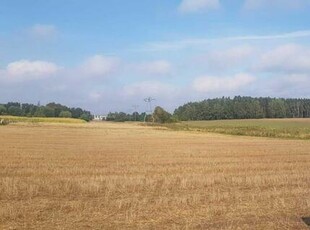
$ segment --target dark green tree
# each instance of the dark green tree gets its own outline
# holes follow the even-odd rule
[[[258,98],[236,96],[232,99],[223,97],[223,98],[208,99],[200,102],[190,102],[178,108],[174,111],[174,115],[178,117],[179,119],[184,121],[191,120],[207,120],[230,119],[243,119],[266,118],[292,118],[290,117],[301,118],[310,117],[310,99],[289,99],[264,97]]]
[[[285,101],[281,99],[273,99],[269,104],[270,113],[272,118],[285,118],[286,116],[286,112]]]
[[[0,115],[5,115],[7,111],[6,107],[4,105],[0,105]]]
[[[36,117],[45,117],[44,110],[44,108],[42,107],[38,107],[34,113],[33,116]]]
[[[21,116],[22,114],[22,109],[20,107],[16,106],[10,106],[8,109],[8,114],[14,116]]]
[[[154,111],[153,115],[154,119],[155,122],[160,123],[168,123],[172,122],[172,115],[163,109],[162,107],[158,106],[157,106]]]

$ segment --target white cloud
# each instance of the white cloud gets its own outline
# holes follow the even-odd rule
[[[290,75],[286,77],[285,76],[285,80],[291,84],[301,84],[305,86],[304,84],[307,83],[307,85],[306,87],[308,88],[307,86],[309,85],[308,83],[310,83],[310,75],[306,74],[292,74]]]
[[[263,85],[260,86],[259,91],[261,92],[265,92],[265,95],[279,97],[309,97],[310,95],[309,89],[310,81],[310,75],[308,74],[279,74],[274,76],[267,81],[265,81]]]
[[[310,48],[294,44],[287,44],[274,49],[262,55],[262,56],[258,64],[253,69],[264,72],[298,72],[296,73],[305,72],[310,72]]]
[[[124,96],[138,96],[142,97],[151,96],[157,97],[156,96],[172,95],[175,90],[173,86],[159,82],[155,81],[146,81],[142,82],[139,82],[128,85],[124,87],[122,91]]]
[[[167,61],[163,60],[159,60],[157,61],[149,62],[145,62],[137,65],[137,70],[143,74],[152,75],[170,75],[172,72],[172,64]]]
[[[304,30],[302,31],[297,31],[286,33],[275,34],[267,35],[249,35],[229,37],[221,37],[214,39],[203,38],[189,39],[177,40],[173,41],[157,42],[151,42],[146,44],[137,51],[153,52],[155,51],[176,50],[180,50],[194,47],[201,48],[206,46],[221,43],[233,42],[241,41],[239,42],[249,41],[253,41],[282,40],[297,39],[310,37],[310,30]]]
[[[230,77],[221,77],[207,76],[198,78],[194,80],[193,85],[194,90],[199,91],[197,92],[212,93],[225,92],[229,91],[230,92],[236,90],[238,90],[254,82],[255,81],[255,77],[251,76],[251,75],[243,73]]]
[[[33,26],[29,29],[30,35],[38,39],[48,39],[54,37],[58,34],[58,32],[57,28],[53,25],[51,25],[37,24]]]
[[[195,12],[203,10],[216,9],[220,7],[220,3],[219,0],[182,0],[181,4],[179,6],[178,10],[183,13],[188,13]]]
[[[37,61],[22,60],[14,62],[8,64],[6,69],[5,72],[9,80],[15,80],[19,81],[24,80],[29,80],[45,78],[49,76],[54,74],[62,68],[59,67],[54,63],[43,61]]]
[[[93,91],[89,94],[89,98],[94,101],[100,101],[98,100],[102,99],[103,96],[102,93],[101,93],[97,91]]]
[[[206,62],[207,65],[212,69],[222,70],[226,68],[235,66],[241,63],[245,63],[250,59],[254,52],[254,48],[250,46],[238,46],[233,48],[225,49],[226,50],[213,51],[207,54],[206,56],[202,57],[202,61]]]
[[[105,77],[116,71],[119,66],[120,62],[119,58],[105,56],[101,55],[96,55],[94,56],[89,58],[82,64],[81,69],[84,74],[88,76],[103,77]]]
[[[307,5],[310,5],[310,1],[308,0],[245,0],[244,4],[244,8],[246,9],[253,10],[251,9],[269,8],[267,9],[273,8],[292,9],[298,9],[303,7]]]

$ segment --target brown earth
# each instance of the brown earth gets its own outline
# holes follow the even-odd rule
[[[170,131],[150,128],[131,124],[92,123],[75,125],[55,124],[16,124],[0,127],[0,229],[308,229],[300,217],[310,216],[310,141],[283,140]]]

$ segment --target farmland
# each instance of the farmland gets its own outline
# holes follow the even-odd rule
[[[192,121],[182,122],[174,124],[165,124],[164,126],[169,128],[173,130],[184,130],[206,132],[226,134],[233,135],[248,136],[267,137],[275,138],[292,139],[310,139],[310,119],[250,119],[246,120],[227,120],[205,121]]]
[[[175,131],[158,127],[147,127],[136,124],[96,123],[77,124],[49,123],[17,123],[0,127],[0,229],[239,229],[307,229],[306,225],[301,221],[301,217],[310,216],[310,142],[306,140],[295,140],[225,135],[212,132],[195,132]],[[266,125],[273,128],[280,125],[272,121]],[[296,126],[288,122],[286,127],[293,126],[294,131]],[[300,129],[306,126],[302,124]]]
[[[80,119],[66,118],[56,118],[38,117],[29,117],[11,116],[0,116],[0,120],[2,119],[10,122],[11,123],[17,123],[15,122],[22,123],[20,122],[29,123],[85,123],[85,121]]]

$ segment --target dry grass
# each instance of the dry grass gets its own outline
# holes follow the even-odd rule
[[[93,124],[65,125],[58,124],[52,125],[9,125],[0,127],[0,229],[308,229],[301,220],[301,216],[310,216],[310,141],[284,140],[230,136],[161,130],[126,124]]]
[[[52,118],[44,117],[26,117],[1,115],[0,117],[0,121],[2,119],[10,122],[11,123],[21,122],[32,123],[68,123],[72,124],[85,123],[87,122],[81,119],[69,118],[56,118],[50,117]]]

